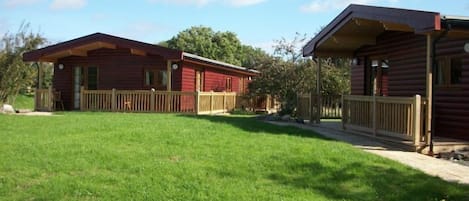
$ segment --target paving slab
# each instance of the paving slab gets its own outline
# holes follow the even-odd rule
[[[440,177],[442,179],[447,181],[465,184],[469,184],[469,166],[466,166],[449,161],[436,158],[414,152],[405,151],[397,147],[394,147],[370,138],[349,133],[346,131],[334,129],[326,125],[322,126],[307,124],[300,124],[292,122],[270,121],[265,121],[269,123],[282,126],[293,126],[304,129],[313,131],[323,136],[349,143],[356,147],[368,152],[396,161],[421,171],[429,175]]]

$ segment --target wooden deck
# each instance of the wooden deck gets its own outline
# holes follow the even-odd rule
[[[424,120],[425,114],[425,100],[418,95],[411,97],[392,97],[370,96],[359,96],[345,95],[341,97],[333,96],[323,96],[319,98],[313,95],[299,96],[298,100],[297,117],[317,123],[324,124],[318,119],[323,118],[335,117],[342,119],[341,128],[354,132],[376,138],[380,138],[402,144],[412,146],[414,150],[420,150],[425,148],[427,137],[425,134]]]
[[[80,94],[80,111],[86,111],[127,112],[144,112],[167,113],[181,113],[208,114],[225,113],[233,110],[236,108],[241,108],[256,111],[256,110],[271,111],[276,109],[275,100],[269,97],[251,99],[238,94],[234,92],[192,92],[170,91],[140,90],[87,90],[81,87]],[[35,111],[54,111],[57,107],[57,98],[53,95],[57,93],[53,88],[47,89],[37,89],[35,95]]]
[[[350,130],[344,129],[340,120],[326,120],[321,122],[321,124],[314,124],[314,126],[334,130],[344,132],[348,134],[370,137],[374,139],[391,147],[409,151],[415,151],[415,147],[412,140],[408,140],[400,138],[396,138],[391,136],[381,135],[373,136],[366,132],[355,130]],[[469,142],[457,139],[445,138],[436,136],[433,138],[434,154],[443,153],[447,153],[453,151],[469,150]],[[424,153],[428,153],[428,147],[424,148],[418,152]]]

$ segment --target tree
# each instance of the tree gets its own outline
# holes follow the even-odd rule
[[[292,113],[296,106],[296,101],[297,95],[316,91],[317,61],[302,57],[301,48],[307,36],[297,33],[294,39],[289,41],[284,38],[276,41],[274,54],[272,57],[259,60],[255,68],[261,72],[260,76],[256,77],[254,81],[250,84],[249,89],[252,96],[267,94],[275,97],[282,102],[282,113]],[[322,69],[321,73],[322,83],[321,93],[325,95],[330,94],[344,94],[349,92],[349,75],[348,60],[344,59],[330,59],[322,60]]]
[[[18,30],[17,33],[7,33],[1,38],[0,47],[0,103],[13,102],[12,99],[23,89],[33,86],[37,73],[35,69],[22,61],[22,53],[36,49],[45,43],[46,39],[38,33],[33,33],[30,29],[28,24],[23,23]]]
[[[178,49],[204,57],[237,65],[248,67],[252,67],[256,63],[257,57],[262,57],[268,55],[263,50],[242,44],[235,33],[227,31],[225,32],[215,32],[212,28],[201,26],[195,26],[182,31],[172,38],[170,40],[161,42],[158,44],[171,48]]]

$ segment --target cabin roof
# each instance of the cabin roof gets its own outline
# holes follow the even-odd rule
[[[166,60],[171,60],[175,61],[187,59],[200,61],[206,63],[219,67],[244,72],[250,74],[255,74],[259,73],[258,71],[235,65],[210,59],[185,52],[161,46],[128,39],[102,33],[96,33],[52,45],[42,48],[24,53],[23,56],[23,61],[30,61],[55,62],[60,58],[71,56],[87,56],[87,52],[93,50],[103,48],[113,49],[120,48],[129,48],[132,54],[145,56],[146,55],[158,55],[162,57]]]
[[[345,57],[352,57],[355,51],[364,46],[369,45],[375,45],[377,36],[387,31],[392,31],[409,32],[417,34],[428,34],[440,31],[447,28],[449,23],[453,24],[453,30],[469,30],[469,18],[465,17],[451,16],[441,16],[440,13],[434,12],[393,8],[351,4],[334,19],[303,47],[303,55],[316,57],[320,56]]]

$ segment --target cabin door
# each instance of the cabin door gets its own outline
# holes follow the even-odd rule
[[[203,76],[203,72],[200,70],[196,70],[195,73],[195,91],[203,91],[203,78],[204,80]]]
[[[381,60],[371,60],[367,62],[365,77],[366,76],[368,77],[364,79],[367,81],[365,89],[366,89],[365,93],[366,95],[387,96],[388,94],[388,81],[387,83],[389,66],[388,64],[388,60],[383,60],[379,59]]]
[[[77,110],[80,109],[80,91],[82,85],[86,90],[97,90],[98,88],[98,68],[93,66],[83,68],[83,67],[76,66],[74,70],[73,87],[73,98],[74,96],[73,105],[73,109]]]

